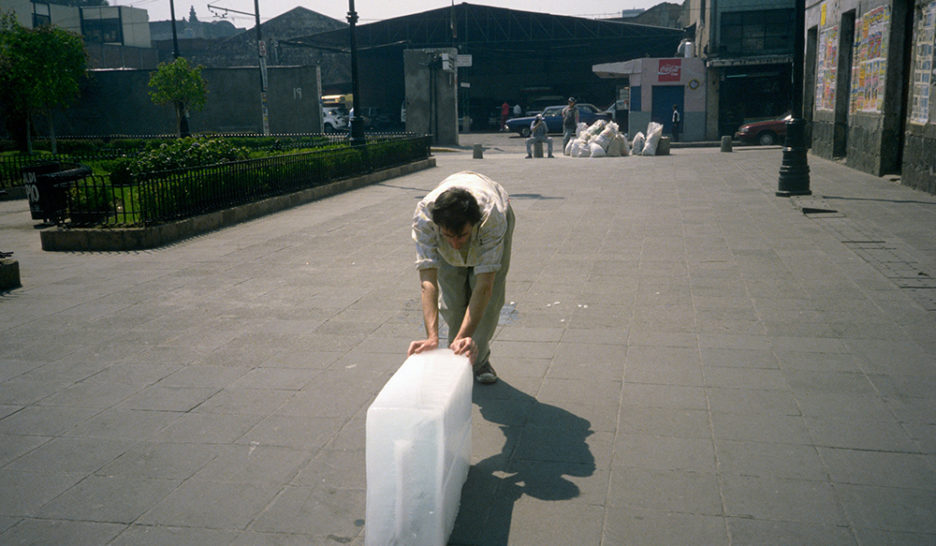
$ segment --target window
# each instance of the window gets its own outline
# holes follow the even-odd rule
[[[748,56],[770,54],[782,54],[792,52],[794,39],[792,31],[795,22],[793,9],[775,9],[771,10],[728,12],[721,14],[721,21],[719,51],[722,55],[739,56]]]
[[[89,42],[106,43],[122,43],[122,32],[120,20],[116,19],[84,19],[82,23],[82,32],[84,36]]]
[[[33,7],[32,22],[33,28],[51,24],[50,9],[48,4],[33,3]]]

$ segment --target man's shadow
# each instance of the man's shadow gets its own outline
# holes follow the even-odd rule
[[[514,503],[524,495],[543,500],[568,500],[580,495],[579,487],[564,476],[586,477],[592,475],[595,469],[594,457],[585,441],[591,433],[590,422],[559,407],[541,403],[502,380],[492,386],[475,386],[472,401],[479,406],[485,421],[498,424],[505,439],[501,452],[472,465],[462,492],[460,509],[449,541],[449,545],[508,545]],[[479,434],[472,438],[473,447],[492,439]]]

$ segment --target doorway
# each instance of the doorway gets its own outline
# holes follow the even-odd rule
[[[847,143],[853,56],[853,47],[855,27],[855,9],[842,14],[840,27],[838,51],[839,55],[837,66],[833,137],[833,157],[845,157],[847,153]]]
[[[663,134],[672,134],[672,119],[673,105],[677,106],[683,123],[680,133],[685,133],[684,86],[653,86],[652,91],[652,100],[651,121],[663,124]]]

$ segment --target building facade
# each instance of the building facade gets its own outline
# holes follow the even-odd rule
[[[17,22],[23,27],[32,28],[43,25],[53,25],[82,36],[89,56],[89,64],[94,68],[106,67],[151,68],[156,66],[156,54],[151,42],[147,10],[124,6],[70,6],[30,0],[4,0],[2,10],[12,11]]]
[[[706,131],[706,70],[703,60],[692,56],[667,58],[639,58],[624,62],[593,65],[593,71],[602,78],[626,79],[628,85],[624,94],[619,88],[619,97],[626,102],[627,122],[623,124],[621,115],[617,115],[617,121],[629,135],[635,135],[638,131],[645,132],[651,121],[662,124],[664,135],[671,135],[673,105],[679,112],[681,120],[680,140],[691,141],[704,140]]]
[[[843,158],[848,166],[877,175],[900,174],[903,184],[936,194],[936,106],[932,100],[934,81],[934,47],[936,43],[936,0],[812,0],[807,3],[806,30],[804,117],[811,122],[811,143],[813,153],[826,158]]]
[[[780,117],[789,111],[791,106],[791,73],[793,48],[794,0],[688,0],[689,26],[693,55],[704,60],[706,71],[706,138],[713,141],[723,135],[732,135],[739,126],[750,121]]]

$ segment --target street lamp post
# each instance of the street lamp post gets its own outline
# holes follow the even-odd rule
[[[349,141],[352,146],[357,146],[365,144],[365,138],[363,128],[363,120],[361,116],[361,104],[358,81],[357,56],[356,46],[355,27],[358,17],[354,5],[354,0],[349,0],[349,11],[347,15],[349,26],[351,65],[352,95],[352,108],[353,114],[349,120],[350,126],[350,136]]]
[[[806,122],[803,118],[803,81],[805,36],[805,0],[795,0],[795,28],[792,74],[792,117],[786,124],[787,128],[782,162],[779,173],[777,196],[788,197],[796,195],[811,195],[810,182],[805,135]]]

